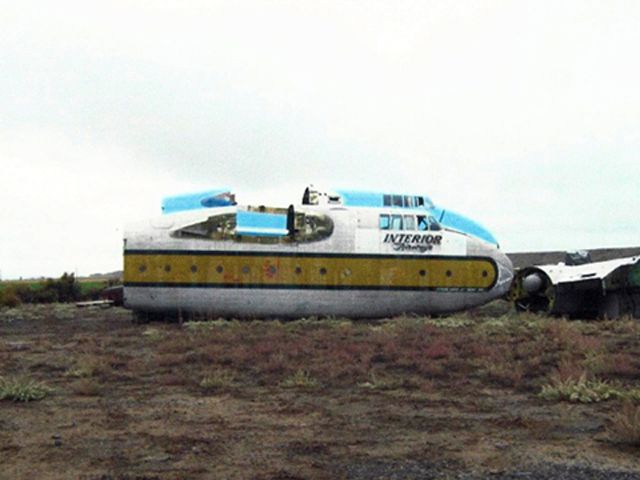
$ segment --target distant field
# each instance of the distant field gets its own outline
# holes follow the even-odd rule
[[[84,280],[79,278],[78,283],[81,295],[85,295],[95,291],[100,290],[108,286],[108,281]],[[26,285],[33,290],[39,290],[43,288],[44,284],[44,280],[13,280],[9,281],[0,281],[0,294],[3,289],[12,284],[21,285]]]
[[[408,317],[371,321],[353,321],[343,318],[261,321],[214,320],[205,322],[134,324],[130,312],[119,308],[88,310],[59,304],[0,309],[0,376],[26,388],[48,387],[45,398],[31,403],[0,401],[0,477],[52,479],[270,479],[514,479],[518,478],[611,479],[640,479],[640,323],[633,320],[583,322],[514,314],[507,303],[497,302],[482,309],[445,318]]]

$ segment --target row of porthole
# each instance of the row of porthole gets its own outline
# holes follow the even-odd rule
[[[272,265],[268,267],[269,271],[269,274],[274,275],[277,273],[277,268]],[[250,274],[250,266],[244,265],[241,270],[243,274]],[[146,265],[140,265],[138,269],[140,273],[144,273],[147,269]],[[322,266],[319,270],[320,275],[327,275],[327,269]],[[192,273],[196,273],[198,271],[198,267],[196,265],[191,265],[190,270]],[[220,265],[218,265],[215,270],[220,274],[224,272],[224,268]],[[170,265],[165,265],[163,269],[167,273],[171,272],[172,268]],[[298,266],[293,270],[297,274],[302,274],[302,268]],[[351,275],[351,271],[347,269],[343,273],[348,276]]]
[[[278,272],[275,266],[271,265],[269,268],[269,274],[274,275]],[[246,265],[242,267],[242,274],[250,274],[250,267]],[[321,267],[318,272],[322,275],[326,275],[327,271],[326,267]],[[298,275],[302,273],[302,268],[296,265],[294,272]],[[139,265],[139,272],[144,273],[147,269],[146,265]],[[223,273],[224,269],[220,264],[216,268],[216,272],[220,274]],[[189,270],[193,273],[197,273],[198,269],[196,265],[192,265]],[[423,269],[419,270],[419,275],[423,277],[427,275],[427,271]],[[344,276],[351,276],[351,270],[347,269],[342,272]],[[165,265],[163,270],[167,273],[171,271],[171,265]],[[445,275],[448,277],[452,277],[454,273],[450,270],[446,270]],[[487,270],[483,270],[482,277],[486,278],[488,274]]]

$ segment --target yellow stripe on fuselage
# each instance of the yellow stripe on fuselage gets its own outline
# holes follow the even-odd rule
[[[436,257],[370,256],[271,255],[267,253],[246,255],[235,253],[231,255],[218,252],[193,255],[186,253],[136,253],[125,253],[124,280],[126,285],[153,285],[231,287],[257,287],[276,288],[280,286],[290,288],[381,288],[414,289],[451,288],[488,290],[495,284],[498,272],[495,264],[490,258]]]

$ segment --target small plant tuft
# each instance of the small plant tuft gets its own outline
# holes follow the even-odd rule
[[[569,378],[565,379],[555,378],[550,383],[543,386],[539,396],[547,400],[565,400],[570,402],[583,403],[596,403],[616,398],[620,398],[623,394],[621,390],[603,380],[595,379],[588,380],[586,374],[582,374],[579,379]]]
[[[640,406],[637,406],[630,402],[625,402],[621,410],[613,416],[611,423],[608,429],[609,438],[612,442],[626,444],[640,447]]]
[[[50,391],[50,389],[39,382],[22,376],[17,376],[5,378],[0,377],[0,400],[10,400],[18,402],[26,402],[40,400],[46,396]]]
[[[318,386],[318,381],[309,374],[309,372],[300,369],[293,374],[286,378],[281,382],[281,386],[287,388],[314,388]]]
[[[357,384],[360,388],[372,390],[395,390],[399,389],[410,390],[421,388],[422,384],[415,378],[402,378],[382,376],[373,371],[371,371],[366,382]]]
[[[215,370],[204,376],[200,382],[199,385],[202,390],[209,392],[229,388],[234,385],[235,378],[233,373],[227,370]]]

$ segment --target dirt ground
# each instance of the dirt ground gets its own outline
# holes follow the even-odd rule
[[[511,314],[505,307],[441,319],[404,317],[384,320],[308,319],[291,322],[218,320],[203,322],[135,324],[125,309],[79,309],[72,305],[24,306],[0,312],[0,377],[39,382],[49,390],[44,399],[28,402],[0,401],[0,479],[84,479],[88,480],[161,479],[330,479],[507,478],[640,478],[640,447],[613,427],[628,399],[585,403],[540,398],[541,387],[572,378],[602,379],[621,391],[632,392],[640,386],[640,324],[630,319],[613,322],[572,322]]]

